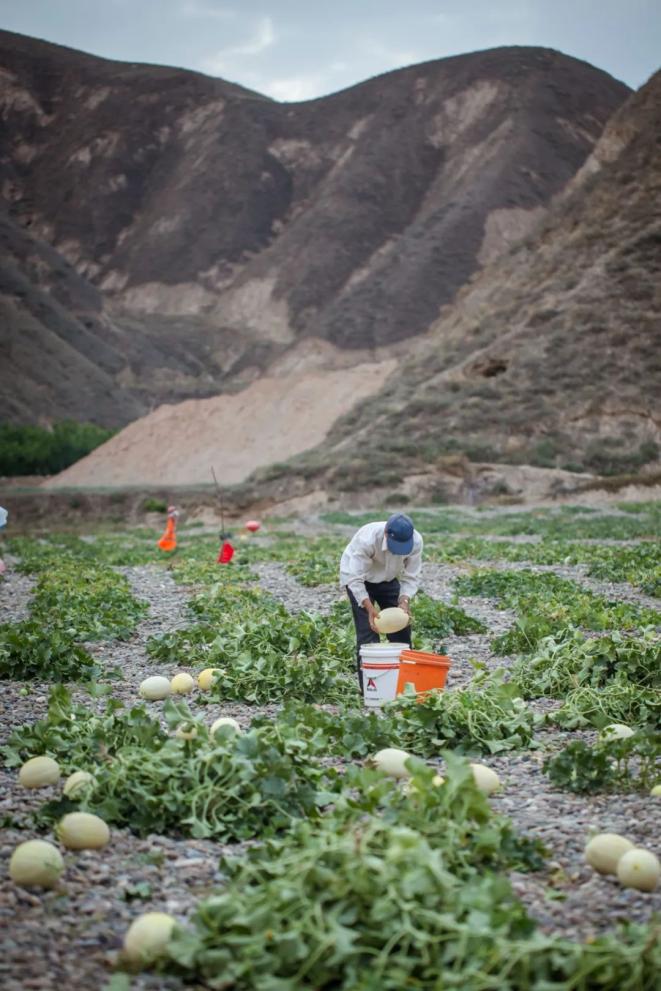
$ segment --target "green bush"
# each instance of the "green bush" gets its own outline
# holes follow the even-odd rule
[[[151,497],[147,497],[143,502],[141,507],[144,512],[150,512],[165,513],[167,510],[167,504],[164,500]]]
[[[45,475],[58,473],[89,453],[112,436],[115,431],[90,423],[77,423],[70,420],[54,424],[51,429],[33,425],[0,424],[0,476]]]
[[[637,451],[631,450],[622,453],[612,449],[624,442],[619,439],[604,438],[592,442],[586,449],[584,461],[587,467],[598,472],[603,475],[616,475],[628,471],[633,471],[657,459],[659,454],[659,448],[655,441],[649,440],[642,442]]]

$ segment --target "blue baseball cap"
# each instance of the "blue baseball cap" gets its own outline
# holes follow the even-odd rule
[[[385,530],[388,551],[397,555],[405,555],[410,553],[413,547],[414,526],[412,521],[407,515],[399,513],[400,514],[394,514],[387,520]]]

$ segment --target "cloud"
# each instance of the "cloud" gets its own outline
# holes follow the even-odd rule
[[[260,91],[282,102],[296,102],[319,98],[323,95],[336,91],[339,85],[350,85],[351,79],[346,80],[341,79],[350,69],[350,65],[342,60],[334,60],[326,67],[322,67],[322,71],[294,76],[259,81],[256,86]]]
[[[234,56],[238,55],[240,56],[247,55],[252,56],[260,54],[275,43],[276,37],[272,19],[266,16],[259,21],[255,33],[252,38],[243,44],[235,46],[227,50],[227,54]]]
[[[236,11],[220,6],[215,5],[211,2],[201,2],[201,0],[184,0],[179,10],[179,14],[185,18],[194,19],[218,19],[227,20],[236,17]]]
[[[374,39],[370,39],[364,44],[363,49],[365,55],[372,60],[372,67],[377,66],[382,67],[382,71],[409,65],[424,61],[431,56],[426,56],[418,50],[404,50],[390,47]]]
[[[277,100],[285,102],[296,102],[317,98],[325,89],[325,78],[318,75],[309,75],[272,80],[261,87],[263,92]]]
[[[203,57],[200,61],[200,66],[202,70],[211,74],[233,74],[238,68],[245,76],[245,67],[240,64],[243,58],[259,56],[274,45],[276,41],[276,34],[272,19],[266,15],[258,21],[252,34],[243,42],[228,46],[211,55]]]

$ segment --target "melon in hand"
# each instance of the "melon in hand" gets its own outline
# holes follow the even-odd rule
[[[383,634],[396,633],[406,628],[410,622],[410,618],[407,612],[399,607],[390,607],[382,610],[374,619],[374,624],[378,631]]]

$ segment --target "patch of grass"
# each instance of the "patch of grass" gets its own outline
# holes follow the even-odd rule
[[[287,571],[295,577],[299,583],[307,587],[312,587],[324,584],[331,584],[339,582],[339,561],[347,540],[340,538],[323,536],[310,541],[300,542],[297,553],[288,555],[285,566]]]
[[[118,638],[127,640],[149,607],[133,596],[127,579],[114,571],[89,565],[73,564],[67,565],[61,562],[56,570],[43,572],[38,579],[31,605],[31,615],[36,622],[47,623],[65,630],[79,640],[90,640]]]
[[[79,703],[74,703],[71,693],[64,685],[57,685],[50,690],[47,717],[29,725],[24,725],[14,730],[1,750],[7,767],[16,767],[32,756],[47,755],[56,759],[66,771],[73,771],[87,765],[92,769],[99,762],[110,758],[127,744],[142,746],[147,750],[161,745],[168,739],[158,720],[148,715],[144,704],[127,709],[118,700],[111,698],[105,701],[104,711],[98,713]]]
[[[610,723],[622,723],[629,726],[648,726],[652,728],[661,728],[661,690],[654,688],[645,689],[625,678],[616,678],[597,688],[585,685],[574,689],[566,695],[562,706],[548,717],[549,722],[570,730],[592,726],[600,729]]]
[[[495,753],[530,746],[533,738],[534,720],[533,713],[518,696],[518,686],[514,683],[504,683],[501,677],[493,674],[488,679],[483,675],[465,689],[430,692],[423,698],[404,694],[384,707],[384,716],[392,721],[391,743],[422,757],[433,757],[446,748],[458,753],[478,754]]]
[[[94,773],[95,783],[76,802],[65,798],[44,804],[35,817],[38,823],[51,823],[69,811],[85,810],[99,815],[109,824],[127,828],[142,837],[154,833],[231,841],[265,837],[289,828],[296,817],[317,818],[324,800],[320,797],[332,789],[338,773],[321,765],[296,740],[273,724],[238,735],[230,726],[219,730],[212,736],[204,726],[194,720],[185,704],[167,701],[163,712],[171,730],[182,723],[192,723],[200,729],[195,739],[187,742],[173,737],[163,741],[154,734],[138,743],[131,740],[131,714],[114,716],[115,723],[128,723],[126,738],[109,759],[81,766]],[[90,712],[76,721],[94,725],[95,715]]]

